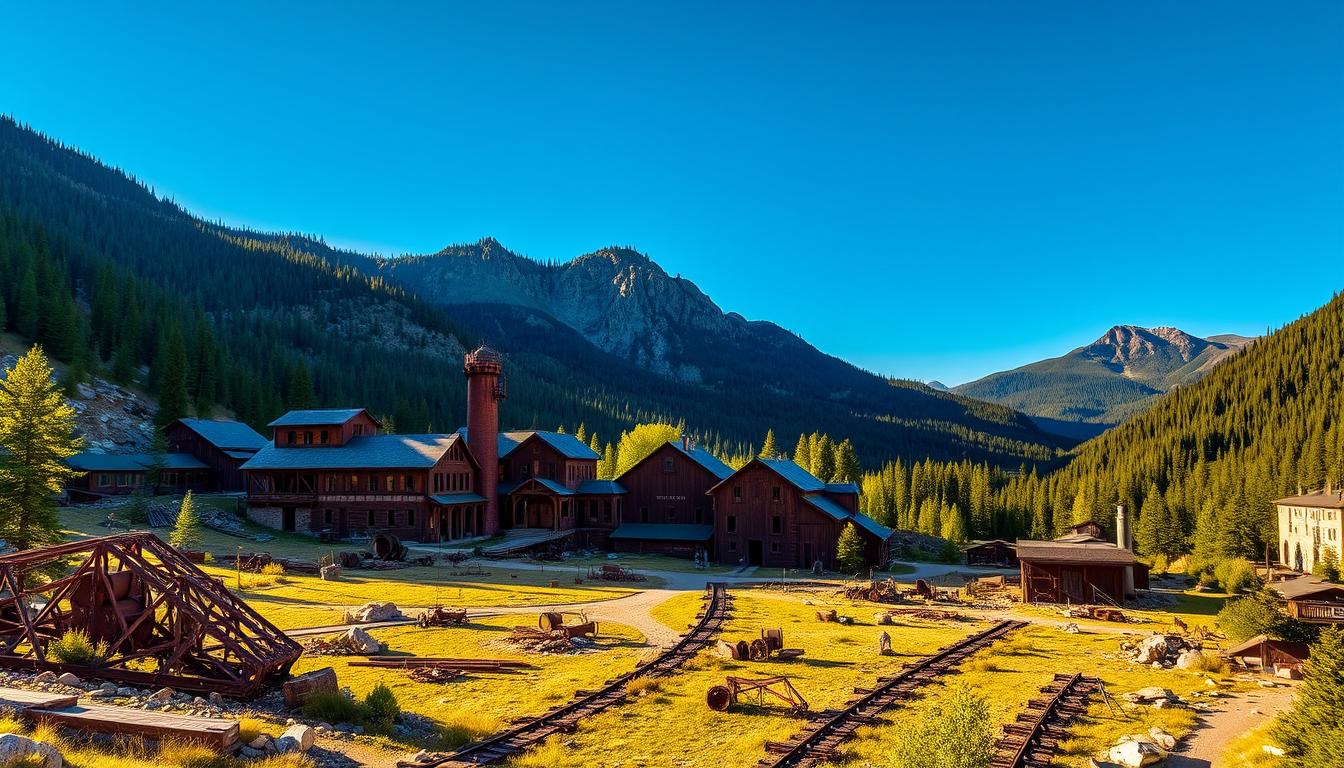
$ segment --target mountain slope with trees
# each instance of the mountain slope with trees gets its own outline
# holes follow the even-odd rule
[[[719,325],[675,327],[682,352],[704,351],[700,359],[681,358],[701,372],[699,376],[666,375],[647,359],[606,350],[535,302],[503,303],[481,283],[482,304],[458,305],[423,297],[380,259],[332,248],[310,236],[240,231],[198,219],[121,172],[5,118],[0,126],[0,327],[44,344],[52,358],[68,364],[72,381],[97,368],[119,382],[143,386],[158,398],[160,424],[187,413],[208,414],[219,409],[261,426],[287,408],[315,405],[365,405],[402,431],[453,430],[463,419],[462,350],[485,336],[509,356],[509,398],[502,415],[508,427],[585,426],[608,443],[637,422],[673,423],[692,416],[691,429],[703,443],[741,454],[770,427],[791,433],[822,430],[848,435],[868,457],[964,458],[1007,466],[1052,461],[1065,443],[1010,409],[868,374],[818,351],[775,325],[719,317],[747,334],[728,347],[718,344]],[[692,304],[698,291],[681,286]],[[634,259],[625,251],[611,258]]]

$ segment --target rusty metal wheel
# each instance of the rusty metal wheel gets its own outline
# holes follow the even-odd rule
[[[725,686],[717,685],[708,689],[706,696],[706,703],[713,711],[727,711],[731,703],[732,697],[730,689]]]
[[[763,661],[768,659],[770,654],[769,644],[763,639],[752,640],[750,647],[750,658],[755,661]]]

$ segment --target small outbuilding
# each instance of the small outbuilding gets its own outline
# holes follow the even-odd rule
[[[1076,542],[1019,540],[1016,545],[1016,553],[1019,560],[1024,603],[1040,602],[1119,605],[1134,592],[1135,568],[1136,561],[1133,554],[1127,550],[1105,542]]]
[[[1303,643],[1290,642],[1271,638],[1264,634],[1260,634],[1222,652],[1223,656],[1249,667],[1255,667],[1265,670],[1277,670],[1285,667],[1300,671],[1302,663],[1309,657],[1309,646]]]
[[[992,540],[972,543],[962,548],[967,565],[1010,567],[1019,567],[1015,544],[1002,540]]]
[[[1290,580],[1271,583],[1272,587],[1285,597],[1287,604],[1287,612],[1289,616],[1304,622],[1329,624],[1344,624],[1344,585],[1326,582],[1310,576]]]

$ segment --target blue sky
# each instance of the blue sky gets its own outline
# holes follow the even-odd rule
[[[610,244],[631,245],[694,281],[725,309],[780,323],[827,351],[879,372],[956,383],[1085,344],[1116,323],[1176,325],[1194,333],[1259,333],[1319,306],[1344,282],[1344,3],[701,3],[523,4],[494,2],[413,6],[265,4],[24,4],[8,7],[0,33],[0,110],[129,171],[199,214],[253,227],[319,233],[330,242],[383,253],[424,252],[489,236],[538,259],[566,259]]]

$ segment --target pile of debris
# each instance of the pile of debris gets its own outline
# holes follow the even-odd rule
[[[624,582],[642,582],[647,580],[646,576],[635,572],[621,565],[604,564],[597,568],[590,567],[588,573],[588,579],[593,580]]]
[[[883,581],[872,581],[862,584],[847,586],[836,595],[852,600],[864,600],[872,602],[899,603],[904,601],[906,595],[892,579],[887,579]]]
[[[1121,696],[1126,702],[1160,709],[1165,708],[1188,708],[1188,704],[1177,695],[1169,689],[1158,686],[1150,686]]]
[[[467,623],[468,617],[466,609],[450,609],[439,605],[435,605],[417,615],[417,625],[422,628],[453,626],[460,626]]]
[[[383,646],[366,631],[355,626],[338,635],[314,638],[308,641],[304,648],[304,652],[309,655],[337,656],[354,655],[375,655],[383,652]]]
[[[391,602],[371,602],[353,610],[346,610],[343,615],[343,624],[362,624],[398,620],[406,618],[396,604]]]
[[[1121,640],[1121,649],[1126,659],[1135,663],[1148,665],[1154,668],[1193,670],[1201,669],[1204,662],[1201,644],[1178,635],[1158,633],[1139,640],[1127,639]]]
[[[500,642],[518,649],[533,653],[544,654],[570,654],[594,649],[597,645],[593,640],[580,636],[572,636],[563,630],[546,631],[526,626],[516,626],[509,635],[501,639]]]
[[[412,681],[427,683],[446,683],[460,678],[464,675],[463,670],[438,667],[412,667],[407,670],[407,675]]]

